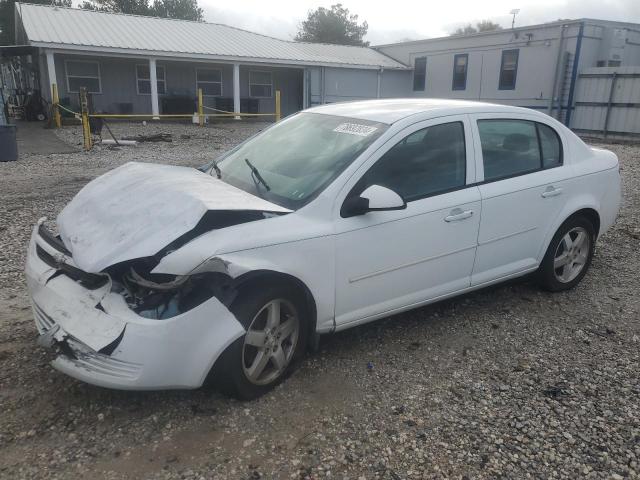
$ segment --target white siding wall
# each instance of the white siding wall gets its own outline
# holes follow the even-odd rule
[[[411,85],[412,72],[408,70],[384,70],[380,72],[371,69],[365,70],[322,67],[314,67],[310,69],[310,105],[377,98],[378,94],[378,75],[380,75],[380,98],[396,98],[409,96]]]
[[[562,24],[551,24],[513,30],[507,29],[489,34],[442,38],[376,47],[382,52],[408,65],[413,65],[417,57],[427,57],[426,89],[414,93],[410,84],[408,96],[471,99],[529,107],[547,111],[550,104],[563,106],[561,113],[554,112],[555,117],[565,118],[573,76],[573,66],[580,27],[580,23],[569,23],[564,30],[562,46],[560,42]],[[640,32],[636,25],[585,20],[579,63],[577,72],[596,66],[598,61],[609,60],[615,53],[620,56],[624,65],[640,65]],[[519,54],[516,87],[512,90],[499,90],[499,80],[502,50],[519,49]],[[468,54],[467,84],[465,90],[452,90],[453,64],[455,54]],[[554,77],[559,49],[561,53],[561,60],[556,80]],[[556,98],[552,99],[554,87],[556,81]]]
[[[557,25],[528,31],[502,31],[494,34],[463,37],[453,37],[444,39],[380,47],[381,52],[413,66],[416,57],[427,57],[426,87],[424,91],[409,92],[412,96],[425,97],[471,99],[543,108],[549,103],[553,86],[553,77],[558,51],[561,26]],[[516,86],[515,90],[499,90],[499,77],[503,50],[519,49],[519,54]],[[454,55],[468,54],[467,81],[465,90],[453,90],[452,85]],[[565,48],[571,44],[571,37],[577,37],[578,26],[571,26],[565,34]]]

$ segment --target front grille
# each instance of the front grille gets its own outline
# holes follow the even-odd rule
[[[108,282],[108,278],[104,275],[99,275],[85,272],[75,267],[63,262],[57,260],[39,245],[36,245],[36,252],[39,258],[45,263],[51,267],[64,274],[73,280],[78,282],[87,289],[94,290],[103,286]]]

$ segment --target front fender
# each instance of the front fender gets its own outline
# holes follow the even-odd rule
[[[316,330],[322,334],[334,330],[335,282],[334,249],[333,237],[327,236],[226,253],[215,254],[204,260],[190,270],[187,274],[196,274],[208,272],[218,272],[223,273],[234,279],[255,271],[272,271],[293,277],[305,285],[311,294],[316,305]],[[165,270],[162,261],[153,272],[178,274],[183,272]],[[194,258],[198,258],[199,252],[194,252]]]

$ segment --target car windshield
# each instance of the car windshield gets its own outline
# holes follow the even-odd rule
[[[389,127],[382,123],[329,115],[310,113],[299,113],[274,125],[236,147],[216,162],[222,180],[241,189],[284,207],[295,210],[301,207],[313,199],[377,138]],[[216,169],[210,164],[210,175],[217,175]]]

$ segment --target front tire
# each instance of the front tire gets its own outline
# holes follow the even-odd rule
[[[306,346],[308,330],[304,316],[306,311],[304,302],[291,288],[275,285],[269,286],[265,284],[243,291],[229,308],[247,332],[229,346],[222,355],[217,366],[217,380],[225,393],[243,400],[249,400],[259,397],[272,389],[291,373],[296,361],[303,355]]]
[[[567,290],[576,286],[586,274],[592,261],[595,247],[596,234],[594,226],[587,218],[580,216],[570,218],[562,224],[552,239],[538,272],[539,282],[543,288],[555,292]]]

